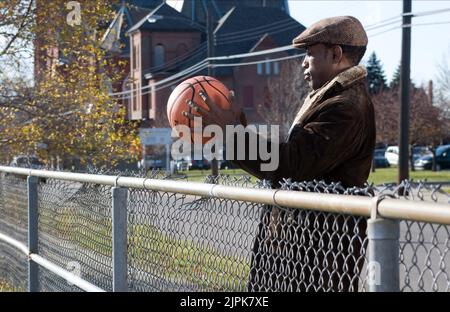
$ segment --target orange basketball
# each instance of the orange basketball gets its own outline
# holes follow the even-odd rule
[[[230,92],[226,86],[218,80],[212,77],[206,76],[198,76],[186,80],[180,84],[172,91],[167,104],[167,115],[172,128],[178,125],[185,125],[191,128],[192,134],[192,140],[201,134],[193,134],[194,121],[183,115],[183,111],[189,112],[195,116],[200,116],[200,114],[198,113],[187,104],[187,100],[191,100],[201,107],[209,111],[209,107],[204,102],[199,95],[199,91],[202,90],[206,93],[213,103],[223,109],[228,109],[231,105],[228,98],[229,92]],[[203,137],[201,141],[203,144],[210,140],[212,137]]]

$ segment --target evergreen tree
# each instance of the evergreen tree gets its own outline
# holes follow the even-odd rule
[[[394,73],[391,81],[389,87],[392,89],[399,87],[400,83],[401,65],[399,64]]]
[[[382,66],[381,62],[377,57],[374,51],[369,58],[366,66],[368,74],[367,79],[370,95],[376,94],[388,88],[383,67]]]

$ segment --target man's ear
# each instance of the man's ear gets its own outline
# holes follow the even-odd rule
[[[333,46],[333,63],[336,64],[340,63],[344,57],[342,47],[338,45],[334,45],[336,46]]]

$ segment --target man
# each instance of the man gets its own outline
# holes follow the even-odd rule
[[[290,178],[295,181],[323,180],[327,182],[341,182],[344,187],[363,186],[369,176],[375,144],[375,127],[374,112],[365,83],[366,69],[358,65],[364,55],[368,41],[366,33],[358,20],[350,16],[339,16],[325,19],[313,24],[292,41],[295,47],[307,49],[302,66],[306,80],[312,89],[295,118],[286,141],[277,145],[280,159],[278,169],[266,173],[260,170],[261,160],[234,160],[240,167],[259,178],[273,181],[275,186],[284,178]],[[315,291],[322,290],[355,291],[357,287],[357,277],[362,265],[360,253],[365,235],[365,219],[325,214],[310,213],[302,211],[288,212],[271,207],[264,212],[255,244],[249,290],[285,290]],[[203,115],[203,125],[218,124],[223,128],[227,124],[246,123],[245,118],[235,105],[228,111],[218,110],[205,94],[200,94],[211,109],[208,113],[190,101],[191,106]],[[285,227],[288,218],[295,221],[289,227]],[[313,234],[318,233],[319,238]]]

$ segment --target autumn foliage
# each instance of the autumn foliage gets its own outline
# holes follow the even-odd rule
[[[126,120],[126,109],[114,98],[109,95],[124,70],[124,64],[115,61],[100,47],[103,34],[114,13],[112,3],[102,0],[89,0],[79,1],[81,10],[79,25],[68,25],[67,16],[70,12],[67,8],[67,1],[57,0],[36,2],[33,7],[33,24],[29,31],[33,34],[33,42],[28,43],[36,47],[35,54],[36,70],[33,83],[14,91],[14,86],[2,92],[15,95],[14,101],[4,98],[0,105],[0,116],[2,120],[0,139],[1,160],[5,161],[18,154],[37,154],[47,162],[56,157],[64,159],[77,159],[83,163],[101,164],[110,165],[122,159],[132,159],[138,157],[140,143],[138,137],[136,125]]]

